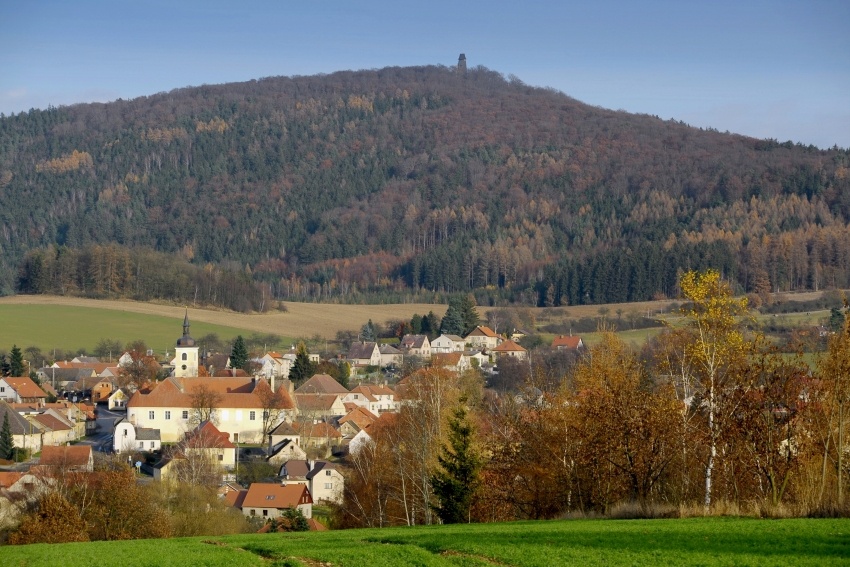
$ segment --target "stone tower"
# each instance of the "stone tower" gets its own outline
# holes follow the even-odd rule
[[[174,377],[194,377],[198,376],[198,360],[199,350],[194,339],[189,334],[189,329],[188,308],[184,317],[183,328],[183,336],[177,340],[174,363]]]
[[[461,53],[458,59],[457,70],[459,74],[466,74],[467,68],[466,57],[464,53]]]

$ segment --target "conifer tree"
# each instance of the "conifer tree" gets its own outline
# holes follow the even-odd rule
[[[456,301],[451,300],[441,323],[440,330],[441,334],[464,335],[464,323],[461,311]]]
[[[21,349],[17,345],[13,345],[10,354],[9,367],[10,365],[10,376],[15,377],[25,376],[25,365]]]
[[[5,412],[2,427],[0,430],[0,459],[11,460],[14,455],[14,442],[8,416],[8,412]]]
[[[297,347],[296,358],[289,372],[289,378],[296,387],[311,377],[315,371],[315,367],[309,359],[309,355],[305,345],[302,341]]]
[[[238,335],[235,340],[231,350],[230,359],[231,368],[238,369],[244,369],[248,361],[248,351],[242,336]]]
[[[477,305],[474,297],[472,294],[468,294],[459,300],[458,305],[463,323],[463,335],[465,336],[477,327],[480,323],[480,317],[476,308]]]
[[[433,490],[438,502],[433,508],[444,524],[468,522],[472,500],[477,490],[479,482],[478,476],[481,465],[480,459],[473,446],[473,429],[467,418],[464,406],[465,400],[461,399],[460,404],[449,420],[448,442],[449,446],[444,445],[438,459],[440,467],[430,478]]]

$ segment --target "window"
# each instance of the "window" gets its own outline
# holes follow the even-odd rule
[[[171,411],[167,410],[165,412],[165,418],[166,420],[170,420],[171,416]]]
[[[155,448],[155,443],[156,442],[152,441],[150,443],[150,448],[153,449]]]
[[[183,352],[185,353],[182,353],[182,360],[185,361],[187,360],[187,353]]]
[[[139,449],[143,449],[143,441],[140,441],[139,444]]]
[[[155,412],[153,411],[149,411],[149,418],[150,420],[154,420],[155,418]]]
[[[254,411],[250,411],[249,414],[249,420],[253,421],[256,420],[256,412]]]
[[[331,483],[325,483],[324,486],[325,489],[328,490],[332,490],[333,486],[333,484]]]
[[[254,516],[255,514],[256,516],[256,510],[254,509],[250,509],[250,515]]]
[[[128,431],[127,429],[123,429],[123,435],[126,437],[128,435]]]
[[[265,509],[263,511],[263,516],[268,516],[268,511],[269,510]]]
[[[182,419],[187,420],[189,416],[189,414],[188,410],[183,410],[182,413]]]
[[[326,470],[325,472],[326,476],[331,476],[331,470]]]
[[[219,461],[223,461],[223,454],[219,454],[218,457],[218,459]]]

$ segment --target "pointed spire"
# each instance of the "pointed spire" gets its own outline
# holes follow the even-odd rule
[[[189,325],[190,327],[188,316],[188,309],[186,306],[186,308],[183,325],[183,335],[188,337],[189,333]]]

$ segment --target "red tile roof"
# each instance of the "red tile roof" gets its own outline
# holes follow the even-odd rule
[[[349,392],[347,389],[329,375],[325,374],[316,374],[309,379],[296,390],[296,394],[345,394]]]
[[[577,349],[582,339],[578,336],[562,336],[555,337],[552,344],[552,348],[564,348]]]
[[[493,349],[494,352],[527,352],[526,349],[509,339],[503,341],[500,345]]]
[[[213,423],[209,421],[205,421],[197,426],[195,429],[187,433],[185,437],[185,442],[188,447],[197,448],[236,448],[229,440],[229,434],[224,433],[217,429]]]
[[[219,408],[260,408],[264,406],[258,395],[263,388],[268,388],[268,384],[262,379],[258,380],[248,377],[202,377],[182,378],[170,377],[149,390],[140,390],[134,393],[127,405],[129,408],[148,407],[192,407],[192,396],[203,387],[220,396]],[[281,388],[281,409],[290,409],[295,406],[285,389]]]
[[[453,352],[451,353],[434,353],[431,360],[432,366],[438,367],[443,366],[457,367],[463,355],[461,352]]]
[[[484,326],[478,326],[468,334],[467,337],[472,336],[484,336],[494,338],[500,337],[492,330],[488,327]]]
[[[89,445],[74,445],[72,446],[43,446],[39,463],[40,465],[57,466],[87,466],[92,458],[92,447]]]
[[[242,508],[272,508],[279,509],[296,507],[302,504],[312,504],[312,499],[306,485],[294,484],[283,486],[278,484],[262,483],[251,483],[242,503]]]
[[[21,398],[46,398],[47,396],[45,392],[29,377],[4,377],[3,379],[14,389]]]
[[[350,421],[360,429],[362,429],[379,418],[365,408],[359,406],[352,410],[345,416],[339,420],[339,424],[341,425]]]

